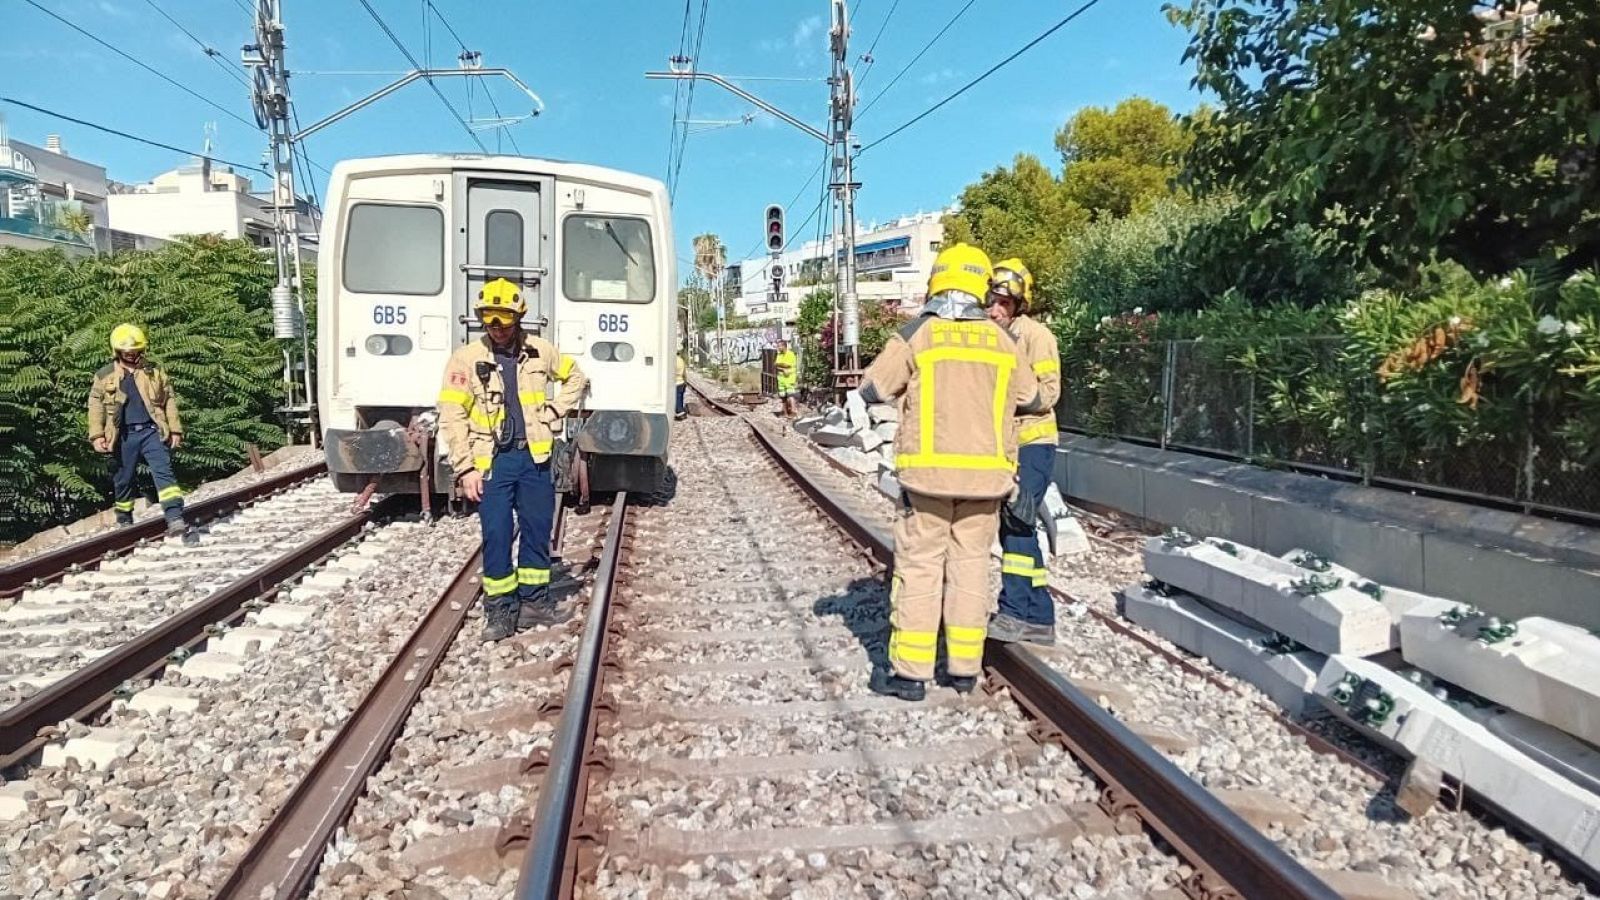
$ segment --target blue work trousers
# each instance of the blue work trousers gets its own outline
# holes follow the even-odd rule
[[[511,448],[497,453],[484,481],[479,513],[483,542],[483,582],[485,598],[492,600],[516,594],[520,600],[537,600],[547,596],[550,582],[550,543],[554,509],[554,486],[549,462],[535,462],[526,449]],[[518,543],[515,569],[512,558],[512,546],[514,533]]]
[[[678,384],[676,387],[676,414],[680,416],[686,414],[685,400],[686,384]]]
[[[162,439],[158,428],[152,424],[123,429],[119,434],[113,456],[114,506],[118,522],[131,522],[135,496],[135,479],[138,466],[142,458],[150,470],[165,517],[170,522],[182,519],[184,505],[182,491],[175,478],[168,448]]]
[[[1002,589],[997,612],[1031,624],[1053,625],[1055,620],[1054,606],[1048,587],[1048,574],[1040,549],[1036,530],[1030,530],[1025,534],[1002,534]],[[1033,497],[1037,506],[1041,507],[1050,482],[1056,448],[1055,443],[1035,443],[1019,447],[1019,489]]]

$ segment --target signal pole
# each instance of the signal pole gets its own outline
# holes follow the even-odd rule
[[[275,338],[284,341],[286,380],[291,386],[289,401],[284,411],[290,416],[302,415],[314,446],[320,442],[316,426],[316,408],[308,331],[305,326],[305,308],[294,169],[294,133],[290,126],[290,103],[283,27],[278,0],[256,0],[254,29],[255,43],[243,48],[243,64],[252,74],[252,103],[258,125],[269,132],[269,151],[273,181],[274,242],[277,280],[271,292]],[[298,338],[303,381],[303,403],[294,403],[292,366],[294,339]]]

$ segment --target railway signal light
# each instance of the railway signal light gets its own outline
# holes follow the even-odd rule
[[[781,205],[771,204],[766,209],[765,217],[766,227],[766,241],[768,249],[773,253],[780,253],[783,249],[785,244],[784,231],[784,210]]]

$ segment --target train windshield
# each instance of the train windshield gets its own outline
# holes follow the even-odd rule
[[[343,262],[343,285],[346,290],[359,293],[415,295],[437,295],[444,287],[444,218],[440,209],[429,206],[409,206],[358,202],[350,209]]]
[[[650,227],[645,220],[635,218],[586,215],[571,215],[565,220],[563,231],[563,290],[568,299],[578,301],[648,303],[655,295],[655,275]]]

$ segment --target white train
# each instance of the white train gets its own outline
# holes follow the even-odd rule
[[[558,483],[584,482],[594,490],[651,490],[664,472],[673,407],[677,337],[675,256],[667,190],[658,180],[595,166],[513,156],[430,154],[347,160],[334,167],[322,227],[317,310],[320,408],[329,470],[341,491],[443,492],[453,483],[444,449],[434,431],[436,401],[445,364],[454,349],[482,334],[470,307],[483,283],[501,276],[521,284],[530,309],[524,327],[537,330],[578,361],[591,383],[583,410],[566,423],[565,438],[578,454],[558,453]]]

